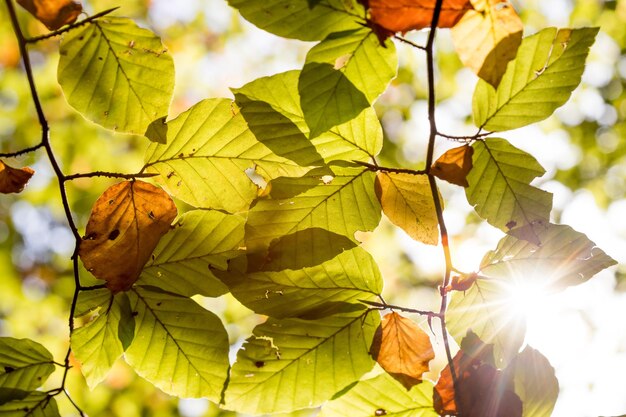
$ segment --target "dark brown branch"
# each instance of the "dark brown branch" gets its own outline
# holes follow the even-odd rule
[[[99,18],[111,13],[119,8],[119,6],[98,13],[88,17],[78,22],[69,25],[62,28],[46,34],[35,37],[29,38],[24,38],[24,42],[27,44],[30,43],[34,43],[54,37],[62,34],[91,22]]]
[[[82,291],[90,291],[107,288],[106,285],[107,284],[99,284],[101,285],[87,286],[82,286],[79,288],[81,292]]]
[[[456,141],[465,142],[472,142],[478,140],[480,140],[486,137],[491,135],[493,132],[487,132],[481,133],[480,129],[475,135],[469,136],[462,136],[450,135],[439,132],[437,132],[437,136]]]
[[[426,51],[426,47],[419,45],[399,35],[396,34],[392,36],[396,39],[411,46],[420,50]]]
[[[141,178],[148,178],[160,175],[156,173],[143,173],[127,174],[110,172],[98,171],[94,171],[95,172],[73,174],[65,176],[65,181],[69,181],[81,178],[105,177],[110,178],[132,179]]]
[[[7,153],[0,153],[0,157],[5,158],[10,158],[15,157],[29,153],[33,152],[45,145],[41,141],[40,143],[31,147],[25,148],[21,150],[13,152]]]
[[[357,300],[362,303],[376,308],[377,309],[388,309],[402,311],[404,312],[417,314],[430,317],[440,317],[440,314],[435,312],[415,309],[384,303],[365,300]]]
[[[405,173],[413,175],[426,175],[426,170],[417,170],[400,168],[396,168],[384,167],[369,163],[360,161],[352,161],[355,163],[366,167],[371,171],[377,172],[379,171],[386,172],[401,173]]]

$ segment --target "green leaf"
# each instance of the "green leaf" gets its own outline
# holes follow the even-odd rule
[[[580,82],[589,48],[593,43],[599,28],[564,29],[547,28],[534,35],[524,38],[519,48],[515,59],[510,62],[497,90],[483,80],[479,80],[473,98],[474,123],[481,128],[492,131],[500,131],[518,128],[545,119],[568,100],[572,92]]]
[[[74,317],[81,317],[95,310],[109,305],[111,291],[106,288],[100,288],[98,289],[79,292],[77,304],[74,314]]]
[[[355,16],[364,16],[364,10],[355,0],[321,0],[313,2],[309,0],[228,0],[229,5],[239,10],[243,17],[260,28],[271,33],[284,37],[310,41],[323,39],[331,32],[360,28],[359,21]]]
[[[244,218],[216,211],[194,210],[184,214],[174,225],[174,229],[161,238],[149,262],[145,266],[138,283],[142,285],[156,286],[166,291],[189,297],[198,294],[215,298],[227,292],[227,287],[211,273],[211,268],[226,270],[228,260],[240,255],[244,237]]]
[[[10,402],[0,405],[0,417],[60,417],[56,401],[53,397],[43,392],[31,392],[28,396],[22,399]]]
[[[523,405],[523,417],[551,417],[559,392],[559,384],[555,375],[555,371],[546,357],[528,345],[512,362],[507,372],[511,372],[516,393],[522,401]]]
[[[146,160],[147,172],[154,172],[162,175],[159,179],[170,193],[195,207],[221,209],[232,213],[245,210],[256,196],[258,188],[248,176],[246,170],[255,171],[267,181],[280,176],[299,176],[305,174],[312,167],[304,167],[293,161],[277,155],[265,144],[259,141],[250,130],[235,104],[229,99],[208,99],[198,103],[172,121],[168,122],[167,145],[153,144],[147,149]],[[289,146],[289,138],[276,138],[271,147]]]
[[[126,361],[143,377],[165,392],[177,396],[187,398],[196,398],[205,397],[214,402],[218,402],[228,373],[229,363],[228,359],[229,345],[227,334],[219,318],[212,313],[204,309],[191,299],[160,291],[152,287],[136,287],[129,293],[136,316],[136,329],[134,341],[125,353]]]
[[[301,178],[280,178],[271,182],[271,199],[259,199],[249,213],[246,229],[246,243],[249,253],[265,256],[270,245],[280,243],[277,239],[291,234],[302,233],[307,229],[318,228],[346,237],[356,243],[355,231],[371,231],[378,225],[381,215],[380,205],[374,193],[374,174],[365,168],[347,168],[333,167],[334,176],[324,175],[324,172],[314,171]],[[343,242],[337,242],[330,233],[325,239],[301,239],[307,244],[292,249],[296,259],[303,259],[303,266],[310,266],[304,259],[310,260],[309,252],[327,251],[337,247],[340,251],[346,248]],[[299,269],[292,262],[291,269]],[[297,238],[290,241],[297,242]]]
[[[543,244],[539,247],[526,241],[507,236],[500,241],[495,251],[489,251],[482,260],[480,270],[480,275],[501,279],[509,278],[526,282],[536,281],[544,290],[559,289],[572,285],[583,283],[602,270],[617,263],[583,234],[566,225],[544,224],[536,224],[533,229]]]
[[[71,342],[72,351],[81,364],[81,370],[90,389],[94,389],[106,376],[115,362],[130,344],[133,338],[135,322],[131,312],[130,302],[126,293],[119,293],[114,296],[109,292],[109,301],[101,309],[98,316],[91,322],[82,327],[78,328],[72,333]]]
[[[279,318],[295,317],[308,318],[317,318],[341,312],[365,308],[358,300],[371,300],[382,292],[382,276],[372,256],[360,247],[354,247],[319,265],[298,270],[264,271],[245,274],[241,273],[228,273],[225,277],[233,295],[243,304],[257,313]]]
[[[287,319],[283,320],[269,319],[266,323],[259,325],[237,354],[237,361],[233,366],[226,396],[226,407],[242,413],[258,414],[282,412],[317,406],[370,370],[374,364],[368,352],[376,328],[380,320],[379,312],[367,310],[359,315],[345,316],[333,316],[318,320]]]
[[[330,130],[310,140],[308,139],[310,131],[304,119],[304,115],[300,106],[300,95],[298,91],[298,81],[301,71],[290,71],[267,77],[259,78],[238,89],[232,89],[243,115],[254,134],[259,138],[274,137],[281,135],[289,138],[290,147],[285,149],[290,152],[289,158],[295,160],[292,149],[298,149],[313,145],[326,163],[336,160],[355,160],[367,162],[381,151],[383,138],[381,126],[374,109],[369,107],[352,120],[334,127]]]
[[[548,222],[552,205],[552,195],[529,184],[535,178],[542,175],[546,172],[537,161],[529,154],[516,148],[503,138],[490,138],[483,141],[478,141],[474,143],[473,167],[467,178],[469,185],[465,190],[468,202],[475,207],[477,213],[492,225],[517,237],[539,244],[540,240],[530,225],[539,222]]]
[[[107,16],[66,33],[60,45],[60,57],[58,71],[58,80],[70,105],[90,120],[104,127],[117,131],[143,135],[153,121],[167,115],[174,87],[174,65],[173,60],[157,36],[149,30],[138,27],[131,19]]]
[[[478,336],[484,343],[494,345],[495,367],[504,367],[516,356],[524,340],[526,329],[526,322],[524,318],[515,314],[510,305],[511,289],[505,282],[498,280],[478,279],[467,292],[454,292],[446,316],[447,331],[452,335],[459,345],[470,330]]]
[[[318,417],[342,417],[346,416],[359,417],[387,416],[392,417],[438,417],[433,408],[433,384],[425,380],[408,391],[398,382],[385,372],[373,378],[359,381],[355,386],[338,398],[324,405]]]
[[[382,47],[376,34],[367,27],[355,30],[333,33],[311,49],[307,55],[304,67],[300,75],[298,87],[301,98],[301,104],[305,119],[311,131],[310,137],[314,137],[356,117],[373,102],[385,89],[396,73],[397,61],[394,44],[389,40]]]
[[[29,339],[18,339],[10,337],[0,337],[0,405],[9,401],[26,397],[30,391],[42,385],[54,370],[55,368],[52,355],[45,347],[38,343]]]

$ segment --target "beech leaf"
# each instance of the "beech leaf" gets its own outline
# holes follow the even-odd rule
[[[125,181],[112,186],[103,193],[94,204],[86,229],[86,235],[81,242],[79,254],[86,268],[97,278],[107,281],[107,286],[113,293],[128,290],[138,278],[142,270],[160,239],[168,230],[177,213],[176,207],[169,195],[159,188],[141,181]]]
[[[46,26],[49,30],[55,30],[65,25],[74,23],[82,11],[82,5],[77,2],[69,0],[17,0],[18,3]]]
[[[474,10],[469,10],[451,30],[455,48],[463,64],[471,69],[481,78],[496,88],[505,72],[509,61],[515,58],[517,50],[522,41],[523,27],[522,21],[509,1],[497,0],[473,0]]]
[[[34,170],[28,167],[20,168],[13,168],[1,161],[0,162],[0,193],[6,194],[11,193],[18,193],[22,191],[34,173]]]
[[[369,6],[370,18],[372,22],[391,32],[406,32],[412,30],[418,30],[430,27],[436,0],[369,0]],[[449,28],[455,25],[463,15],[464,13],[473,8],[470,0],[444,0],[442,5],[441,12],[438,23],[438,27],[443,28]]]
[[[370,351],[373,357],[391,376],[397,380],[408,390],[422,381],[422,375],[429,370],[429,362],[435,357],[429,336],[416,324],[411,320],[393,312],[384,316],[375,334]]]
[[[381,172],[376,175],[376,193],[384,212],[392,223],[403,229],[415,240],[432,245],[438,245],[438,224],[435,207],[427,175],[415,175],[404,173]]]
[[[430,172],[439,178],[454,184],[466,187],[470,186],[466,178],[473,166],[472,159],[474,150],[470,145],[465,145],[460,147],[454,148],[449,150],[439,157],[432,166]]]

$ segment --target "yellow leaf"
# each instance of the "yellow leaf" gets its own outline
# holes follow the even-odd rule
[[[370,352],[375,360],[380,364],[383,369],[402,384],[407,390],[421,382],[423,373],[429,371],[429,362],[435,357],[429,336],[412,321],[394,312],[384,317],[375,335]]]
[[[107,286],[113,293],[128,290],[137,279],[161,237],[166,233],[177,214],[176,206],[168,194],[159,188],[141,181],[126,181],[111,186],[100,196],[94,205],[86,229],[86,235],[81,242],[79,254],[86,268],[97,278],[107,281]]]
[[[444,153],[431,167],[431,173],[439,178],[454,184],[466,187],[470,186],[469,185],[466,178],[472,167],[472,157],[474,149],[468,145],[451,149]]]
[[[391,222],[405,230],[413,239],[427,244],[438,245],[438,223],[433,199],[428,181],[428,177],[424,175],[415,175],[403,173],[396,173],[378,172],[376,180],[376,193],[384,212]]]
[[[82,11],[82,4],[69,0],[18,0],[18,3],[45,25],[49,30],[55,30],[65,25],[74,23]]]
[[[27,183],[34,173],[32,169],[28,167],[20,168],[13,168],[0,161],[0,193],[8,194],[9,193],[18,193],[22,191]]]
[[[508,62],[514,58],[522,39],[523,24],[513,7],[508,1],[496,0],[473,0],[475,10],[469,10],[452,29],[452,35],[456,51],[464,65],[470,68],[480,77],[496,88],[506,70]]]

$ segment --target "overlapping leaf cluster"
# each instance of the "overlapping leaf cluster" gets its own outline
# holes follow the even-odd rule
[[[88,323],[72,332],[71,346],[90,388],[101,382],[120,355],[144,378],[166,392],[181,397],[206,397],[228,409],[251,414],[282,412],[324,404],[321,415],[485,415],[484,406],[501,401],[508,415],[522,415],[521,404],[538,411],[524,416],[550,415],[558,386],[546,358],[529,347],[522,351],[525,324],[507,314],[503,289],[520,275],[542,273],[554,289],[581,283],[615,262],[581,234],[567,226],[550,224],[551,195],[530,183],[545,172],[534,157],[487,133],[515,129],[546,118],[565,101],[580,81],[586,55],[597,29],[546,29],[522,39],[522,24],[508,1],[443,1],[439,27],[451,27],[460,58],[480,76],[473,100],[474,123],[480,130],[467,145],[451,150],[424,171],[379,167],[375,160],[383,145],[382,129],[372,105],[395,76],[397,61],[392,35],[431,26],[437,1],[229,0],[244,17],[261,28],[284,37],[315,41],[301,69],[258,79],[232,90],[234,98],[206,98],[175,117],[167,118],[174,77],[173,60],[157,36],[124,17],[105,17],[67,32],[61,43],[58,79],[69,104],[91,121],[117,131],[145,135],[150,141],[143,169],[160,187],[134,179],[111,186],[95,203],[78,252],[86,268],[107,287],[80,292],[74,315]],[[462,348],[435,385],[422,377],[434,355],[429,336],[416,323],[393,312],[381,320],[379,310],[369,307],[381,294],[384,280],[373,258],[360,245],[356,233],[375,230],[383,214],[421,243],[437,245],[440,239],[440,194],[430,186],[435,176],[465,188],[468,201],[482,218],[508,234],[493,252],[486,254],[479,271],[454,280],[441,293],[446,298],[454,291],[448,311],[430,316],[447,321],[447,329]],[[5,338],[0,341],[0,412],[17,407],[41,408],[43,415],[55,415],[54,398],[34,391],[50,373],[52,358],[39,344]],[[230,364],[228,335],[221,320],[191,297],[216,297],[228,292],[267,320],[256,327]],[[14,184],[14,170],[2,164],[1,183]],[[361,381],[378,361],[385,373]],[[173,198],[193,208],[178,215]],[[532,380],[546,381],[541,390]],[[26,178],[11,190],[23,188]]]

